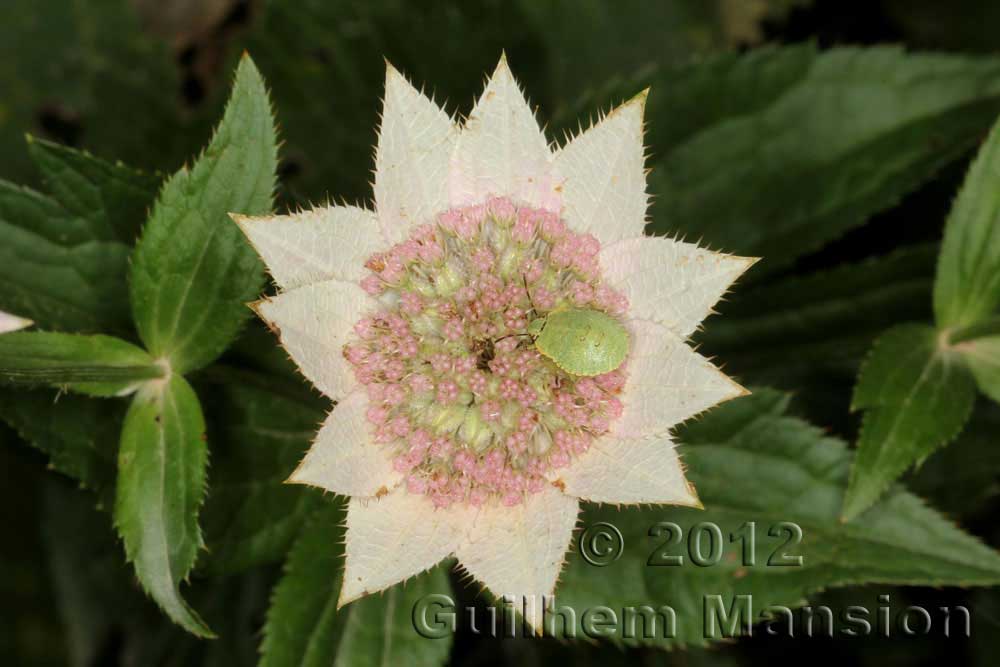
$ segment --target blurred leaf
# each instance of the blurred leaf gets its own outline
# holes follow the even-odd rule
[[[207,405],[210,439],[214,461],[211,492],[201,515],[210,556],[204,564],[212,572],[231,572],[282,559],[320,496],[313,489],[284,483],[313,441],[324,412],[308,403],[292,399],[276,391],[274,381],[260,376],[272,386],[255,386],[251,383],[216,385],[211,388],[212,401]]]
[[[768,8],[765,2],[730,2],[726,0],[685,0],[655,3],[633,0],[609,3],[598,0],[556,0],[548,2],[521,0],[517,4],[547,49],[549,83],[557,98],[576,97],[582,92],[579,88],[648,66],[669,64],[688,60],[694,55],[720,51],[744,41],[756,41],[757,21],[764,17]]]
[[[652,233],[679,235],[736,253],[764,257],[755,274],[782,268],[891,206],[977,143],[1000,110],[1000,59],[906,53],[898,47],[840,48],[819,52],[809,45],[760,50],[744,56],[723,56],[644,78],[653,85],[646,113],[653,168],[649,186],[654,195]]]
[[[984,3],[977,0],[955,0],[947,4],[932,0],[882,0],[881,4],[888,17],[898,24],[906,43],[923,48],[966,51],[993,52],[997,50],[995,35],[991,27],[1000,21],[1000,7],[994,3]]]
[[[114,632],[123,630],[128,621],[143,609],[145,601],[134,585],[134,578],[121,558],[121,553],[107,516],[93,508],[91,498],[50,478],[45,485],[42,528],[57,605],[63,622],[68,650],[72,665],[82,667],[99,664],[103,653],[114,640]]]
[[[29,152],[40,172],[50,193],[70,214],[86,219],[93,230],[101,229],[100,239],[116,239],[130,246],[135,242],[161,181],[159,176],[145,173],[129,168],[119,161],[112,164],[87,153],[62,145],[29,137]]]
[[[146,591],[175,622],[196,636],[213,637],[212,633],[180,596],[179,585],[192,569],[199,551],[204,545],[198,523],[198,513],[205,494],[205,477],[207,463],[204,420],[198,398],[184,379],[176,374],[162,385],[145,387],[137,393],[125,418],[118,459],[119,469],[114,512],[115,524],[124,542],[126,553]]]
[[[997,223],[1000,212],[1000,123],[997,123],[979,152],[953,205],[946,223],[934,293],[934,308],[938,326],[942,328],[962,328],[976,324],[994,313],[1000,303],[1000,234]]]
[[[930,318],[929,298],[938,248],[935,243],[901,249],[888,255],[748,289],[737,288],[734,294],[718,306],[721,314],[708,320],[696,337],[702,351],[711,356],[717,356],[730,374],[736,374],[753,383],[771,383],[792,387],[804,379],[831,371],[852,379],[875,338],[894,323]]]
[[[954,349],[961,352],[980,390],[986,395],[995,401],[1000,403],[1000,336],[987,336],[957,344]]]
[[[20,180],[32,177],[23,143],[24,132],[85,146],[144,167],[171,168],[196,149],[193,132],[187,131],[199,120],[181,106],[181,81],[175,65],[166,47],[142,32],[128,0],[106,0],[84,3],[67,0],[7,0],[4,5],[6,20],[0,23],[0,90],[4,90],[0,106],[0,155],[5,156],[0,168],[3,177]]]
[[[729,375],[739,378],[743,384],[761,384],[794,391],[796,413],[853,439],[857,427],[849,414],[849,399],[860,366],[876,338],[888,328],[901,322],[930,320],[932,316],[930,300],[938,248],[936,243],[900,249],[887,255],[755,286],[739,286],[717,307],[721,314],[706,321],[703,329],[694,335],[700,351],[718,361]]]
[[[43,328],[88,332],[128,330],[129,324],[127,289],[124,281],[128,258],[128,248],[106,233],[106,227],[94,225],[92,221],[69,214],[55,200],[31,190],[0,181],[0,233],[5,241],[0,246],[0,279],[5,287],[0,292],[0,308],[30,318]]]
[[[380,593],[363,598],[338,611],[336,607],[342,574],[344,506],[341,502],[328,504],[312,518],[292,548],[285,566],[285,574],[275,590],[264,633],[261,667],[348,665],[360,667],[368,665],[410,665],[422,667],[445,664],[451,644],[451,639],[428,639],[417,634],[412,618],[415,602],[430,594],[450,594],[450,585],[443,565]]]
[[[183,632],[176,626],[168,623],[152,624],[147,621],[143,626],[129,629],[127,646],[121,661],[123,665],[167,667],[253,667],[257,665],[260,624],[268,606],[269,596],[276,573],[266,570],[254,570],[238,576],[216,577],[194,581],[187,595],[204,612],[205,618],[218,633],[218,638],[207,641]]]
[[[212,33],[218,29],[237,5],[240,0],[174,0],[167,4],[153,0],[133,0],[132,4],[143,21],[143,25],[153,33],[163,37],[177,50],[187,47],[196,46],[212,37]]]
[[[240,367],[292,380],[308,390],[312,385],[304,377],[285,349],[275,341],[275,336],[261,320],[255,318],[249,322],[235,342],[228,349],[221,362],[229,361]]]
[[[857,446],[858,450],[844,502],[844,519],[853,519],[875,502],[884,490],[910,466],[921,461],[957,436],[970,416],[975,400],[974,382],[960,356],[950,349],[941,347],[939,333],[930,325],[904,324],[891,329],[878,339],[860,371],[852,400],[852,410],[865,410]]]
[[[133,390],[145,380],[162,377],[164,372],[144,350],[118,338],[101,335],[84,335],[41,332],[17,332],[0,336],[0,384],[64,386],[79,392],[99,396],[112,396]]]
[[[997,445],[1000,431],[1000,408],[983,400],[976,407],[969,422],[954,442],[936,453],[916,469],[906,481],[906,486],[944,512],[954,516],[962,516],[984,511],[984,502],[1000,493],[1000,449]]]
[[[218,632],[219,638],[211,642],[198,641],[199,646],[206,652],[201,665],[205,667],[235,667],[239,665],[250,667],[258,665],[261,624],[270,602],[270,595],[278,574],[277,567],[266,571],[255,570],[238,577],[219,578],[211,580],[212,587],[211,594],[203,603],[206,615]],[[178,667],[186,667],[191,662],[178,662]]]
[[[0,470],[4,476],[0,488],[0,521],[8,535],[0,552],[0,597],[3,601],[3,622],[0,626],[0,654],[7,665],[28,665],[32,667],[65,666],[68,658],[66,645],[61,636],[62,629],[51,580],[44,566],[45,554],[39,528],[41,520],[39,493],[45,480],[45,472],[33,459],[35,454],[19,444],[14,433],[0,425]]]
[[[839,520],[851,457],[843,442],[829,437],[801,420],[783,415],[788,399],[770,390],[757,390],[753,396],[732,401],[683,429],[680,437],[684,462],[705,506],[705,511],[674,507],[638,508],[588,507],[581,519],[584,527],[603,520],[620,528],[625,546],[622,556],[605,568],[594,567],[572,552],[555,602],[581,611],[604,605],[616,610],[632,607],[669,605],[677,613],[676,639],[621,637],[622,623],[612,640],[626,644],[653,643],[662,646],[701,644],[713,637],[705,623],[706,596],[718,595],[727,612],[738,595],[752,596],[752,623],[761,620],[760,613],[770,605],[801,606],[808,595],[825,588],[871,582],[913,585],[993,585],[1000,581],[1000,555],[955,527],[902,488],[895,488],[860,521],[844,524]],[[689,555],[690,537],[703,522],[719,525],[723,537],[719,562],[697,567]],[[748,521],[755,522],[754,565],[744,564],[742,542],[729,540]],[[669,532],[651,536],[650,529],[665,521],[675,522],[684,531],[681,544],[668,545]],[[647,560],[661,553],[684,556],[683,566],[651,567]],[[798,542],[784,530],[771,530],[784,521],[800,526],[803,538]],[[802,564],[779,566],[783,554],[802,557]],[[702,555],[710,552],[706,535],[702,535]]]
[[[500,641],[483,641],[475,645],[476,652],[471,656],[466,656],[463,651],[461,662],[452,661],[462,667],[495,667],[502,665],[513,667],[549,667],[553,665],[571,665],[575,667],[741,667],[739,658],[744,646],[733,644],[728,646],[717,644],[702,650],[689,646],[682,652],[672,652],[653,647],[623,647],[608,643],[599,643],[580,641],[569,642],[531,636],[515,637],[504,636]],[[482,631],[483,621],[479,619],[477,627]]]
[[[995,589],[977,591],[970,604],[973,615],[972,625],[977,629],[971,633],[970,646],[971,659],[967,663],[972,667],[991,667],[995,664],[997,648],[997,641],[1000,636],[1000,593]]]
[[[230,102],[209,146],[190,169],[184,168],[172,176],[163,187],[132,258],[130,289],[133,312],[140,336],[153,356],[167,359],[175,372],[184,373],[207,364],[224,351],[251,313],[245,304],[259,294],[265,282],[262,265],[236,225],[229,218],[229,213],[262,214],[270,210],[277,158],[275,130],[264,82],[248,56],[238,66]]]
[[[0,417],[19,433],[23,439],[48,457],[52,468],[79,482],[82,486],[95,492],[99,503],[110,508],[113,498],[116,469],[116,455],[125,408],[122,402],[97,399],[74,395],[62,395],[50,390],[36,390],[32,391],[1,389],[0,394]]]
[[[252,570],[237,576],[194,578],[186,592],[187,597],[204,615],[205,619],[219,635],[210,642],[190,634],[173,624],[147,599],[139,593],[143,605],[140,614],[128,617],[120,637],[121,645],[117,647],[115,665],[142,667],[254,667],[257,663],[260,626],[268,605],[270,592],[277,578],[278,568]]]
[[[378,667],[387,664],[416,667],[447,664],[453,639],[450,633],[445,637],[428,638],[418,634],[414,627],[413,613],[418,601],[432,595],[450,596],[451,588],[447,573],[450,564],[446,562],[405,582],[397,584],[378,594],[367,596],[352,603],[338,614],[339,623],[343,623],[343,632],[335,649],[336,664]]]

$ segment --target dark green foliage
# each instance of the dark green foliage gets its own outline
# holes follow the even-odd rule
[[[7,475],[0,498],[8,539],[0,588],[8,604],[0,650],[9,664],[240,666],[519,664],[749,665],[769,659],[815,659],[814,644],[720,643],[722,632],[705,626],[705,595],[718,595],[722,605],[752,594],[755,615],[767,605],[856,604],[886,592],[920,605],[973,601],[975,639],[837,642],[846,665],[955,659],[969,653],[989,665],[996,592],[956,589],[1000,585],[996,513],[1000,384],[1000,124],[1000,67],[989,11],[964,1],[945,11],[929,2],[877,1],[855,22],[847,8],[806,0],[421,2],[322,0],[207,3],[192,16],[149,0],[82,2],[11,0],[0,35],[0,310],[33,320],[38,330],[0,335],[0,465]],[[773,387],[708,412],[674,434],[705,508],[584,506],[580,523],[613,522],[628,545],[621,558],[603,569],[584,562],[574,544],[557,588],[558,603],[581,611],[597,606],[670,605],[678,616],[676,637],[630,638],[612,632],[608,645],[525,638],[495,642],[459,619],[457,635],[429,641],[415,634],[411,612],[418,599],[436,593],[482,609],[481,587],[456,585],[450,560],[403,584],[337,609],[343,567],[344,499],[286,482],[333,406],[313,391],[245,304],[269,290],[262,265],[228,214],[261,215],[335,198],[368,203],[386,58],[457,116],[467,112],[502,49],[555,143],[648,85],[649,233],[700,241],[714,249],[764,258],[693,336],[698,349],[743,383]],[[723,531],[723,556],[710,567],[691,562],[687,540],[709,522]],[[743,563],[736,532],[755,523],[754,565]],[[663,521],[680,527],[683,547],[664,544]],[[650,557],[680,555],[683,566],[650,566]],[[801,565],[767,564],[783,553],[804,558]],[[790,523],[803,534],[781,551]]]

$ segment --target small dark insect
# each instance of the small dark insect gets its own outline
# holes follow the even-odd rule
[[[494,340],[488,339],[477,340],[473,342],[472,351],[477,357],[477,368],[490,373],[489,362],[493,360],[495,353]]]

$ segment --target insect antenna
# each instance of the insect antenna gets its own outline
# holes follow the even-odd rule
[[[526,274],[522,273],[522,280],[531,310],[529,311],[532,315],[531,320],[538,318],[539,314],[533,302],[528,285],[526,277]],[[503,336],[493,340],[494,344],[511,337],[526,337],[534,339],[532,334],[526,332],[524,333],[514,333]]]
[[[512,333],[493,340],[494,343],[513,337],[520,337],[524,336],[531,337],[531,334],[527,333]]]
[[[530,312],[532,313],[534,317],[538,317],[538,312],[533,302],[528,285],[526,278],[526,274],[522,273],[522,279],[531,310]]]

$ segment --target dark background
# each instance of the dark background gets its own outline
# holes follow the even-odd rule
[[[6,0],[0,10],[0,178],[35,187],[39,184],[23,146],[26,132],[79,147],[144,168],[170,173],[203,144],[224,100],[234,62],[243,49],[249,50],[271,87],[283,138],[280,207],[292,207],[329,198],[367,200],[385,56],[416,82],[426,82],[452,113],[467,111],[502,49],[555,138],[571,126],[583,99],[593,101],[590,111],[609,106],[601,91],[605,82],[723,52],[814,40],[820,47],[897,43],[915,49],[984,53],[997,48],[1000,3],[953,0],[839,2],[835,0],[624,2],[407,2],[403,0],[260,2]],[[0,428],[0,439],[13,443],[0,448],[0,528],[3,532],[0,567],[0,654],[5,665],[66,664],[68,642],[88,639],[68,635],[64,619],[68,607],[88,616],[101,613],[92,600],[78,599],[66,580],[86,577],[118,605],[116,586],[130,577],[112,562],[65,556],[60,540],[108,530],[103,517],[94,518],[69,481],[47,473],[44,456],[17,441],[17,434]],[[814,599],[815,604],[876,606],[876,595],[890,593],[894,605],[967,605],[974,611],[973,638],[774,639],[757,636],[733,643],[670,653],[541,640],[490,641],[463,629],[456,637],[452,664],[747,665],[773,661],[852,664],[992,664],[1000,618],[1000,600],[994,592],[880,588],[843,590]],[[181,634],[149,605],[138,604],[131,623],[101,641],[96,664],[253,664],[275,568],[239,578],[216,603],[244,629],[239,639],[221,640],[208,649]],[[787,269],[802,274],[940,237],[943,221],[969,161],[965,158],[870,222]],[[824,377],[826,404],[800,395],[801,411],[834,433],[852,439],[856,425],[846,414],[851,377]],[[967,529],[997,546],[996,503],[991,500],[957,517]],[[475,589],[456,581],[456,591],[476,603]]]

